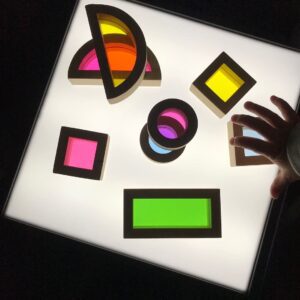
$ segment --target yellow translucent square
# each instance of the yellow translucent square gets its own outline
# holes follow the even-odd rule
[[[205,83],[222,101],[227,102],[232,96],[244,83],[244,81],[234,72],[225,64],[222,64],[217,70]]]

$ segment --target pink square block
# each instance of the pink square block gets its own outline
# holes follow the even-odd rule
[[[91,170],[93,170],[94,163],[96,151],[97,149],[98,143],[99,142],[85,139],[70,137],[69,137],[64,161],[64,165],[66,166],[84,169]]]

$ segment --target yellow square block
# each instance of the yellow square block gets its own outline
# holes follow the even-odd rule
[[[227,102],[232,96],[244,83],[244,81],[225,64],[222,64],[217,70],[205,83],[222,101]]]

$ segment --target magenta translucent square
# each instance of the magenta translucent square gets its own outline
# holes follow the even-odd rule
[[[54,164],[53,171],[54,173],[78,177],[97,180],[101,180],[106,154],[108,142],[108,134],[67,127],[61,127],[59,139]]]
[[[70,137],[69,137],[64,161],[64,165],[66,166],[91,170],[93,169],[96,151],[97,149],[98,143],[99,142],[80,138]]]

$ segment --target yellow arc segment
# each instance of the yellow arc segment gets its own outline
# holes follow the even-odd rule
[[[119,85],[125,81],[127,79],[123,78],[113,78],[113,83],[115,87]]]
[[[120,26],[119,26],[115,23],[108,20],[99,20],[98,22],[101,29],[101,31],[103,35],[112,34],[116,34],[127,35],[127,32]]]
[[[233,95],[244,83],[244,81],[234,72],[225,64],[222,64],[217,70],[205,83],[222,101],[227,102]]]

